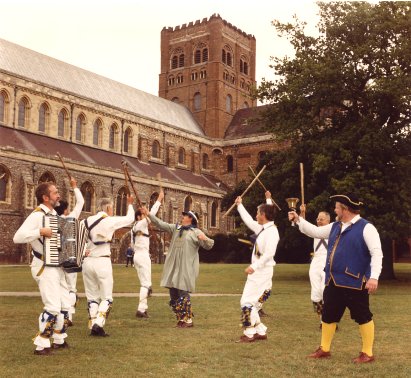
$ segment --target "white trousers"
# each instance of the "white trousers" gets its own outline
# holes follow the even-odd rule
[[[152,286],[151,275],[151,260],[149,254],[147,250],[142,250],[136,249],[134,256],[134,266],[137,272],[138,277],[140,282],[140,291],[139,298],[138,311],[145,312],[148,308],[147,297],[148,299],[148,289]]]
[[[105,323],[107,311],[108,311],[113,300],[112,291],[113,293],[113,276],[111,260],[109,257],[86,257],[82,265],[82,269],[85,292],[88,302],[92,301],[97,303],[97,305],[92,307],[90,314],[92,321],[92,325],[97,324],[101,327],[103,327]]]
[[[77,273],[72,273],[64,272],[65,277],[67,284],[69,292],[69,306],[70,304],[69,314],[70,320],[72,320],[72,316],[75,312],[75,308],[77,299],[76,295],[77,291],[76,285],[77,281]]]
[[[43,265],[43,261],[35,257],[34,256],[31,265],[31,272],[32,276],[38,285],[44,307],[44,310],[53,315],[57,316],[57,321],[53,328],[59,331],[62,327],[62,323],[64,318],[61,311],[69,311],[69,293],[66,282],[63,269],[59,267],[51,267]],[[50,339],[38,336],[36,336],[34,340],[34,344],[40,347],[47,348],[51,346]],[[52,337],[60,343],[67,337],[67,333],[58,334],[54,333]],[[46,321],[42,321],[43,316],[40,314],[39,321],[39,333],[43,332]]]
[[[258,312],[259,308],[260,308],[258,300],[263,294],[265,290],[270,290],[272,286],[273,267],[267,267],[260,270],[256,270],[253,274],[248,274],[246,282],[240,302],[241,308],[245,307],[251,307],[250,321],[252,325],[244,330],[244,334],[250,337],[257,333],[265,336],[267,328],[261,321]]]
[[[324,270],[326,262],[326,257],[325,253],[324,255],[314,255],[310,265],[309,271],[309,275],[311,286],[311,302],[319,302],[323,300],[323,293],[325,286],[325,274]]]

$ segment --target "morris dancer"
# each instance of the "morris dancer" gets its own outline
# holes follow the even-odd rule
[[[325,271],[328,243],[328,239],[320,238],[322,239],[314,238],[313,245],[314,250],[309,270],[309,275],[311,286],[311,300],[313,304],[314,310],[318,315],[320,319],[320,329],[321,327],[321,321],[323,306],[323,293],[325,286]],[[324,210],[318,213],[316,221],[318,227],[324,226],[330,224],[330,214]],[[305,205],[300,205],[300,216],[304,218],[306,209]]]
[[[81,213],[84,203],[84,199],[80,190],[77,186],[76,178],[70,177],[70,184],[74,192],[76,200],[76,204],[72,212],[69,213],[68,205],[67,201],[63,200],[59,200],[60,205],[55,207],[55,210],[59,216],[64,217],[69,217],[73,218],[78,219]],[[68,327],[73,325],[72,319],[75,312],[77,301],[77,290],[76,286],[77,280],[77,273],[73,272],[69,273],[69,272],[64,271],[64,273],[68,288],[69,292],[69,297],[68,299],[70,307],[69,312]]]
[[[353,194],[346,195],[336,195],[329,197],[335,201],[335,212],[337,216],[337,221],[323,227],[316,227],[297,215],[295,211],[289,212],[289,220],[298,224],[301,232],[311,237],[329,239],[326,265],[325,270],[326,275],[325,282],[321,345],[316,351],[307,357],[314,358],[327,358],[331,356],[330,351],[331,343],[338,323],[342,317],[347,306],[350,310],[351,318],[359,324],[359,328],[362,339],[362,350],[357,358],[352,361],[356,363],[368,363],[374,361],[373,351],[374,331],[374,324],[369,306],[369,294],[376,292],[378,285],[378,280],[382,267],[382,260],[383,256],[378,232],[374,226],[366,220],[360,217],[360,206],[364,204]]]
[[[148,307],[147,300],[152,293],[151,270],[151,260],[149,252],[149,236],[150,238],[148,227],[150,220],[142,214],[140,209],[135,212],[135,218],[136,222],[131,231],[131,241],[134,248],[134,267],[136,268],[141,287],[140,286],[139,302],[136,314],[136,318],[149,318],[147,311]],[[164,193],[161,189],[157,200],[150,211],[150,214],[156,215],[161,205],[161,202],[164,197]]]
[[[82,270],[86,296],[88,304],[90,335],[93,336],[109,336],[105,332],[103,328],[112,306],[113,300],[113,277],[110,246],[111,240],[115,231],[132,223],[134,219],[134,210],[132,204],[134,200],[132,195],[127,196],[128,208],[126,216],[113,216],[113,200],[109,198],[102,198],[99,202],[99,212],[95,215],[88,217],[85,222],[86,226],[90,233],[87,256],[83,259]]]
[[[172,235],[170,246],[165,262],[161,282],[161,286],[168,288],[170,293],[170,305],[176,316],[178,328],[188,328],[193,327],[193,316],[190,295],[195,289],[195,282],[199,272],[199,256],[198,251],[200,246],[208,251],[214,246],[214,241],[206,236],[198,227],[198,215],[192,211],[182,212],[181,224],[169,224],[160,220],[155,216],[149,213],[147,209],[143,208],[142,213],[150,218],[154,225]]]
[[[254,221],[242,204],[242,199],[240,196],[236,198],[235,203],[238,211],[243,221],[257,236],[252,253],[251,265],[246,268],[247,279],[240,302],[241,305],[242,317],[243,334],[237,342],[242,343],[247,343],[267,339],[267,327],[261,322],[258,310],[271,293],[272,284],[273,268],[275,264],[274,257],[279,239],[278,229],[274,223],[275,207],[272,205],[271,194],[268,190],[265,194],[267,203],[259,205],[257,208],[256,221]]]
[[[46,214],[58,216],[54,208],[59,205],[60,196],[57,188],[53,183],[48,182],[39,184],[35,191],[36,199],[40,205],[30,214],[15,234],[13,239],[14,243],[31,243],[33,259],[31,265],[31,273],[38,285],[44,306],[44,310],[39,317],[39,331],[34,340],[36,347],[34,354],[39,355],[48,355],[52,354],[52,349],[67,348],[69,344],[64,340],[67,336],[66,332],[68,323],[68,315],[69,307],[68,302],[63,300],[63,297],[68,297],[68,290],[63,269],[58,266],[44,266],[43,247],[45,239],[52,237],[52,229],[48,227],[43,227],[43,220]]]

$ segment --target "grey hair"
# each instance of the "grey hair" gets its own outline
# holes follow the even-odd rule
[[[108,208],[108,207],[113,206],[113,200],[110,198],[101,198],[98,203],[98,211],[102,211],[107,212]]]

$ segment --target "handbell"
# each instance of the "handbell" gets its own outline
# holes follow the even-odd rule
[[[290,210],[296,211],[297,207],[297,203],[299,202],[299,198],[286,198],[286,201]]]

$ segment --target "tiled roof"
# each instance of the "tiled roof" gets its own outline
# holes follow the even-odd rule
[[[225,133],[224,139],[233,139],[253,136],[266,134],[269,132],[264,129],[265,125],[261,117],[262,112],[267,109],[267,104],[262,106],[255,107],[249,108],[244,108],[237,111],[233,117]]]
[[[0,71],[15,75],[76,95],[103,103],[151,120],[163,123],[195,134],[204,135],[203,131],[190,112],[186,107],[147,93],[83,69],[47,56],[0,38]]]
[[[219,180],[215,176],[201,174],[197,175],[188,170],[180,169],[171,169],[164,165],[151,162],[147,163],[142,163],[135,157],[124,155],[95,148],[28,132],[24,130],[18,130],[8,127],[0,126],[0,148],[5,148],[20,151],[27,151],[31,153],[35,153],[39,156],[55,159],[58,151],[65,160],[95,166],[96,168],[122,170],[121,162],[123,159],[127,161],[129,168],[130,174],[147,178],[155,179],[159,172],[164,182],[169,182],[185,186],[189,191],[191,186],[197,186],[203,189],[217,191],[226,190],[221,185]]]

